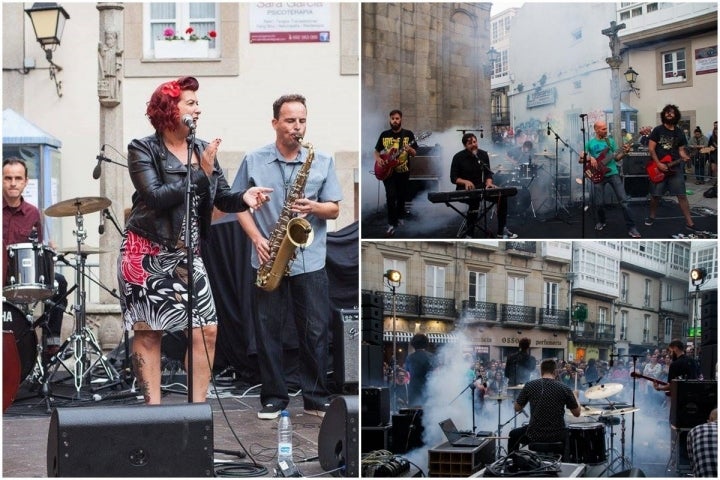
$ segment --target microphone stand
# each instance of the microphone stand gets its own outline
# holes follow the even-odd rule
[[[192,212],[193,214],[192,202],[194,186],[191,181],[192,173],[192,165],[193,149],[195,141],[195,127],[189,128],[189,132],[186,138],[187,148],[187,170],[186,187],[185,210],[185,241],[188,276],[188,281],[187,292],[188,296],[186,313],[187,313],[188,330],[187,337],[187,387],[188,403],[193,403],[193,373],[194,369],[193,360],[193,327],[192,316],[194,304],[194,254],[191,234],[192,228]]]
[[[585,121],[586,123],[587,114],[580,114],[581,122],[582,141],[583,149],[582,155],[583,161],[583,168],[581,169],[582,187],[582,207],[581,238],[586,238],[585,231],[586,231],[585,226],[586,222],[585,221],[585,198],[586,186],[585,166],[584,162],[586,162],[588,153],[585,149],[587,139],[586,134]]]
[[[103,155],[99,155],[95,158],[100,161],[114,164],[123,167],[127,169],[129,167],[125,164],[123,164],[110,159]]]
[[[548,124],[548,131],[554,134],[555,140],[555,163],[556,161],[555,170],[554,188],[555,198],[555,216],[547,221],[558,220],[562,221],[569,225],[572,223],[567,219],[560,217],[559,212],[559,190],[558,186],[559,168],[559,143],[562,143],[565,147],[569,148],[569,146]],[[564,206],[562,208],[569,217],[570,213]]]
[[[472,430],[474,436],[476,428],[475,417],[475,399],[474,392],[476,387],[475,387],[474,383],[476,379],[482,377],[478,377],[469,384],[448,404],[451,405],[467,390],[470,389],[471,397],[472,424]]]

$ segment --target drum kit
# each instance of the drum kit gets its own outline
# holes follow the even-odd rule
[[[72,375],[78,398],[82,387],[95,383],[91,377],[95,368],[101,368],[108,382],[117,383],[120,375],[107,360],[92,331],[86,324],[86,260],[88,255],[107,253],[102,250],[84,244],[87,234],[84,225],[84,215],[106,209],[112,202],[105,197],[83,197],[59,202],[44,210],[45,215],[53,217],[65,217],[74,216],[76,228],[73,232],[77,240],[75,247],[61,248],[56,252],[52,247],[39,244],[36,237],[28,243],[7,245],[7,273],[3,287],[3,329],[12,331],[19,355],[20,380],[40,383],[49,411],[50,405],[49,385],[61,365]],[[69,296],[75,290],[75,302],[73,306],[74,326],[72,334],[49,359],[43,358],[42,353],[46,341],[48,314],[52,307]],[[55,262],[60,260],[75,270],[75,285],[55,302],[49,300],[56,295],[55,280]],[[35,322],[33,311],[41,301],[45,306],[45,312]],[[42,345],[38,345],[36,327],[42,327]],[[64,259],[64,255],[74,255],[74,264]]]
[[[518,216],[529,212],[537,219],[537,212],[542,211],[545,203],[551,199],[547,194],[547,181],[533,189],[533,184],[543,171],[552,179],[549,191],[556,192],[555,184],[560,180],[550,173],[539,162],[546,159],[552,160],[556,157],[551,157],[547,152],[542,153],[528,154],[528,162],[518,164],[509,168],[501,165],[494,171],[494,183],[501,187],[515,187],[519,191],[516,195],[508,199],[508,214]],[[543,194],[543,201],[538,207],[535,203],[536,197]]]

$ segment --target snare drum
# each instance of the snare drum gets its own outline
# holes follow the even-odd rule
[[[31,322],[23,312],[17,307],[7,302],[3,302],[3,331],[12,331],[13,333],[19,356],[21,380],[24,380],[31,372],[37,356],[37,337]]]
[[[606,462],[605,427],[602,423],[593,423],[584,423],[572,424],[568,426],[568,440],[569,444],[568,453],[567,463],[583,463],[592,465]]]
[[[53,296],[54,284],[54,263],[53,258],[55,253],[49,246],[37,245],[30,243],[11,244],[7,248],[8,261],[7,276],[2,293],[7,299],[16,303],[31,303],[35,301],[44,300]]]

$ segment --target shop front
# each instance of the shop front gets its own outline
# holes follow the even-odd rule
[[[484,361],[497,360],[504,361],[509,355],[518,351],[519,339],[524,338],[530,339],[530,354],[538,360],[548,358],[565,359],[567,350],[567,337],[565,332],[557,332],[538,330],[519,332],[515,329],[494,327],[484,329],[479,333],[468,332],[469,344],[475,357]]]

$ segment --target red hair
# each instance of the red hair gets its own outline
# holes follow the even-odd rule
[[[179,116],[179,110],[178,106],[181,92],[186,90],[197,91],[199,87],[199,83],[195,77],[182,77],[177,80],[166,82],[156,88],[147,104],[146,114],[156,131],[175,130]]]

